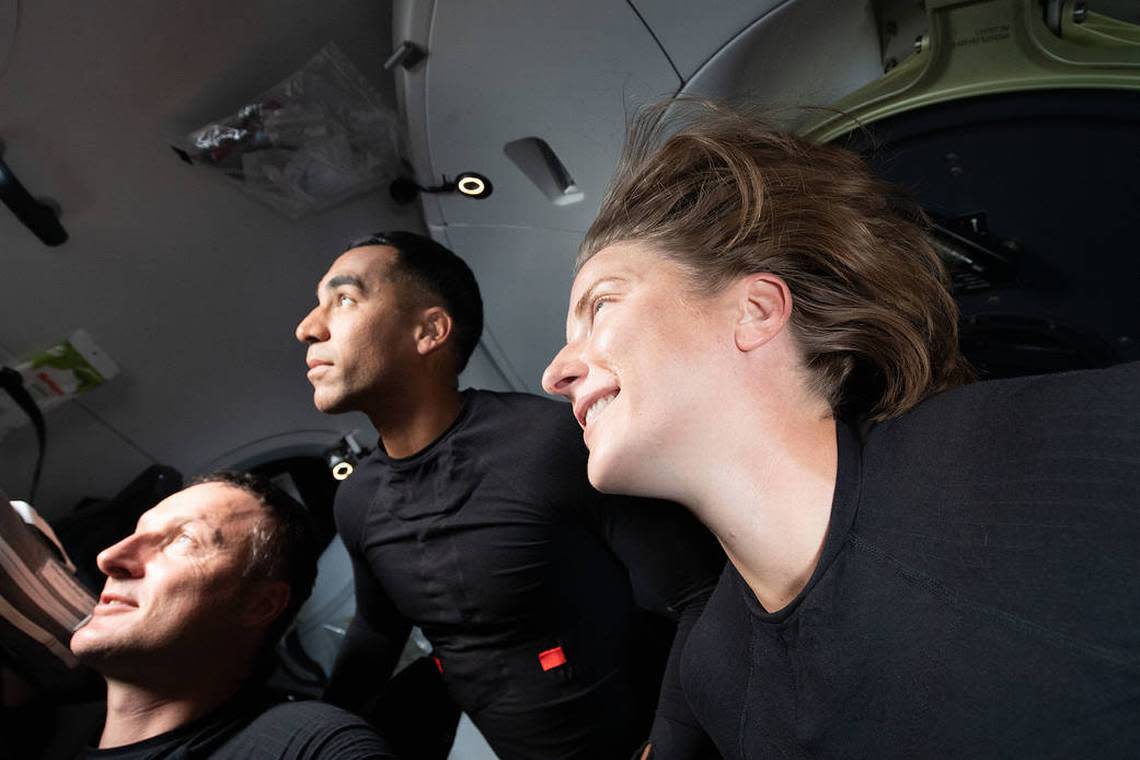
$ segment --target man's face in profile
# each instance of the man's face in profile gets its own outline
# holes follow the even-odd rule
[[[98,568],[109,577],[91,619],[72,636],[71,648],[80,659],[106,675],[121,667],[144,662],[150,665],[169,657],[191,657],[209,652],[211,646],[225,646],[243,606],[247,582],[242,576],[250,551],[250,536],[265,512],[255,498],[237,487],[210,481],[179,491],[142,515],[133,534],[98,554]]]
[[[350,250],[336,259],[317,287],[318,303],[296,328],[296,338],[307,345],[308,378],[314,389],[314,405],[324,413],[335,413],[364,409],[377,398],[399,394],[401,386],[408,381],[408,368],[416,356],[415,323],[411,310],[401,307],[401,288],[391,275],[399,254],[391,246],[371,245]]]

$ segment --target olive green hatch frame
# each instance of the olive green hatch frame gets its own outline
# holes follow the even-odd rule
[[[1075,0],[926,0],[928,31],[915,42],[916,53],[877,80],[834,103],[823,115],[813,117],[799,131],[807,138],[821,142],[831,141],[854,129],[897,114],[936,103],[976,96],[1018,91],[1053,89],[1117,89],[1140,90],[1140,26],[1090,12]]]

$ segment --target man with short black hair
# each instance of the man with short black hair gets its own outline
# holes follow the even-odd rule
[[[70,647],[80,660],[101,674],[107,682],[107,717],[96,747],[85,751],[83,758],[113,757],[117,760],[165,757],[224,758],[391,758],[387,747],[364,722],[329,705],[313,702],[278,702],[261,690],[258,676],[277,639],[310,592],[316,573],[316,549],[306,509],[272,484],[248,474],[222,472],[207,476],[143,513],[133,534],[98,554],[98,566],[108,579],[90,620],[73,635]]]
[[[433,645],[435,661],[453,699],[471,716],[501,760],[563,758],[617,758],[628,756],[649,731],[660,671],[642,694],[652,644],[639,635],[637,605],[679,619],[678,643],[700,611],[725,559],[703,528],[671,503],[604,496],[590,487],[586,478],[586,450],[568,407],[533,395],[458,389],[458,378],[482,334],[483,308],[475,278],[464,261],[437,242],[408,232],[380,233],[352,244],[333,264],[318,286],[318,305],[300,322],[295,335],[305,344],[315,406],[327,413],[365,411],[380,435],[379,446],[338,490],[335,509],[338,529],[353,559],[357,609],[325,697],[356,710],[388,679],[412,624],[419,625]],[[671,659],[658,705],[654,734],[672,731],[671,716],[678,699],[676,658]]]

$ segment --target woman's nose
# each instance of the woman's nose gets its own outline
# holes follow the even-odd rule
[[[572,400],[573,386],[588,373],[586,364],[579,357],[574,344],[567,344],[554,358],[543,373],[542,386],[547,393],[566,396]]]

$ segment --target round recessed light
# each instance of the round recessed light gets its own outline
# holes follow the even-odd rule
[[[493,188],[490,181],[485,177],[479,174],[471,172],[467,172],[457,176],[456,181],[456,190],[462,194],[474,198],[484,198],[488,196],[492,193]]]

